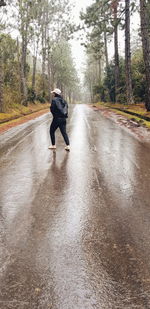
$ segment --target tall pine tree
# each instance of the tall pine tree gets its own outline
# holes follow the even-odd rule
[[[141,27],[142,43],[143,49],[143,53],[145,66],[146,82],[146,95],[145,104],[147,111],[150,111],[150,5],[148,0],[140,0],[140,9]]]

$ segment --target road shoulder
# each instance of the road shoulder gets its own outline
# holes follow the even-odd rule
[[[119,106],[118,109],[113,109],[113,105],[112,107],[107,104],[103,103],[95,103],[97,104],[90,105],[93,110],[97,112],[99,112],[105,117],[110,119],[122,127],[123,127],[136,137],[141,141],[145,141],[149,143],[150,143],[150,122],[139,118],[132,115],[119,110]]]
[[[5,133],[3,132],[7,131],[12,128],[24,123],[28,122],[28,121],[36,118],[48,113],[50,109],[46,108],[38,111],[33,112],[30,114],[23,116],[20,117],[16,119],[8,121],[4,123],[1,123],[0,126],[0,133]]]

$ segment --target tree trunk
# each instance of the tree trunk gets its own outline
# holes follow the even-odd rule
[[[68,92],[66,89],[66,88],[63,84],[63,88],[61,89],[62,91],[62,95],[65,100],[67,100]]]
[[[104,41],[105,51],[105,55],[106,67],[110,66],[109,65],[108,54],[107,39],[107,34],[105,29],[104,34]]]
[[[114,42],[115,58],[114,56],[115,60],[115,102],[119,101],[118,100],[119,88],[119,60],[118,43],[118,22],[117,18],[118,14],[118,0],[116,0],[114,4]]]
[[[40,39],[38,35],[37,39],[34,53],[33,60],[33,66],[32,81],[32,89],[35,90],[35,84],[36,78],[36,74],[37,60],[38,53],[39,39]]]
[[[93,84],[91,80],[90,81],[90,94],[91,104],[94,100],[93,93]]]
[[[69,92],[68,96],[69,100],[69,103],[72,104],[72,93],[70,89]]]
[[[28,31],[30,20],[29,7],[29,3],[25,3],[19,2],[20,5],[19,6],[21,19],[21,23],[20,32],[22,41],[21,44],[21,64],[20,62],[21,70],[21,82],[20,80],[21,86],[22,104],[27,105],[27,99],[28,93],[27,89],[26,76],[26,69],[27,55],[28,37]],[[27,6],[24,5],[27,4]]]
[[[42,81],[43,95],[45,94],[46,90],[45,76],[46,74],[46,39],[47,35],[45,34],[47,34],[46,23],[47,16],[45,6],[43,10],[42,27]]]
[[[4,112],[4,108],[3,93],[3,75],[2,60],[2,54],[1,45],[0,48],[0,112]],[[0,0],[0,7],[6,6],[6,4],[4,0]]]
[[[36,69],[37,57],[37,53],[36,56],[33,56],[33,67],[32,80],[32,89],[34,92],[35,88],[35,83]]]
[[[4,112],[4,108],[3,93],[3,76],[2,61],[2,55],[1,46],[0,49],[0,112]]]
[[[21,69],[20,56],[20,52],[19,41],[17,37],[17,54],[18,68],[19,83],[20,94],[20,96],[22,92],[21,89],[22,85],[21,87]]]
[[[133,96],[132,85],[131,68],[131,56],[130,39],[130,0],[125,0],[125,61],[126,79],[126,94],[127,104],[132,104],[134,103]]]
[[[50,56],[48,53],[48,89],[49,103],[51,100],[51,65],[50,60]]]
[[[26,77],[26,48],[24,42],[24,37],[22,37],[22,44],[21,59],[21,89],[22,99],[22,103],[23,105],[27,105],[27,92]]]
[[[99,58],[98,63],[98,71],[99,81],[101,84],[102,80],[102,63],[101,58]]]
[[[149,27],[148,8],[148,0],[146,3],[146,0],[140,0],[140,8],[141,26],[142,43],[143,49],[143,53],[145,66],[146,80],[146,97],[145,104],[147,111],[150,111],[150,42]]]

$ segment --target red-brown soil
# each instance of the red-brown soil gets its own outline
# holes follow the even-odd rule
[[[0,125],[0,133],[2,133],[10,129],[11,128],[15,127],[28,121],[36,118],[47,113],[48,113],[49,109],[43,109],[45,110],[38,111],[33,113],[29,115],[24,116],[14,120],[6,122],[6,123]]]

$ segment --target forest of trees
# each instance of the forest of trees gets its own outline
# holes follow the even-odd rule
[[[79,91],[79,81],[73,60],[69,40],[71,36],[73,26],[70,22],[70,16],[71,6],[67,0],[5,0],[7,1],[0,0],[0,89],[0,112],[5,112],[13,103],[22,104],[27,106],[29,102],[39,101],[43,103],[50,100],[51,95],[50,91],[55,87],[61,88],[63,94],[70,102],[78,99]]]
[[[85,82],[89,92],[91,101],[98,100],[106,102],[117,102],[125,104],[131,104],[139,102],[144,102],[147,111],[150,111],[150,0],[93,0],[92,5],[88,6],[86,12],[81,14],[81,19],[83,23],[82,27],[86,32],[86,41],[85,45],[87,53],[87,63],[84,76]],[[140,25],[137,33],[136,42],[133,42],[131,38],[131,17],[134,21],[135,14],[139,14],[140,18]],[[120,55],[119,50],[119,37],[118,33],[122,33],[122,40],[124,36],[125,45],[124,56]],[[114,42],[114,58],[110,60],[109,53],[110,40]]]
[[[98,100],[106,102],[129,104],[140,102],[145,103],[146,111],[150,111],[150,0],[93,0],[92,4],[86,8],[86,12],[81,12],[81,19],[82,23],[79,27],[75,27],[71,18],[72,3],[67,0],[0,0],[0,108],[0,112],[5,112],[14,103],[26,105],[30,102],[40,101],[42,103],[50,101],[51,97],[50,91],[55,87],[61,88],[64,96],[71,102],[80,100],[80,83],[72,56],[70,40],[75,29],[82,29],[86,35],[86,39],[83,44],[86,48],[87,58],[86,68],[84,74],[84,80],[85,86],[89,93],[91,102]],[[131,19],[133,20],[136,13],[140,18],[140,25],[134,40],[131,36]],[[120,53],[119,44],[123,44],[119,40],[119,33],[122,33],[122,39],[125,43],[124,54]],[[110,42],[114,42],[114,58],[110,57],[109,52],[110,46]]]

